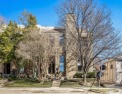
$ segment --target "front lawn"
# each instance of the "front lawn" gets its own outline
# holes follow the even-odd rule
[[[62,82],[60,87],[81,87],[81,85],[79,85],[79,82],[72,82],[68,81],[64,81]]]
[[[0,81],[1,80],[4,78],[0,77]]]
[[[10,81],[4,84],[6,85],[3,86],[8,87],[46,87],[44,88],[48,87],[51,87],[52,86],[52,82],[51,81],[47,81],[43,83],[39,83],[38,81],[30,79],[19,79],[11,81]],[[70,87],[68,88],[73,87],[79,87],[83,86],[78,83],[81,82],[81,79],[72,79],[74,80],[70,80],[62,81],[60,87]],[[93,79],[87,79],[89,83],[90,82],[93,83]],[[93,87],[95,85],[94,83]]]
[[[7,82],[5,85],[5,87],[45,87],[46,88],[47,87],[51,87],[51,82],[49,81],[42,83],[32,81],[28,80],[14,80],[16,81]]]
[[[63,80],[60,86],[61,87],[79,87],[83,86],[82,83],[83,79],[79,78],[81,79],[72,79],[64,81]],[[87,78],[87,83],[89,83],[89,85],[87,86],[84,87],[96,87],[97,85],[97,83],[94,78]]]

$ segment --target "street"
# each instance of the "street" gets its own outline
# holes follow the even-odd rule
[[[112,92],[101,93],[87,92],[87,89],[83,90],[85,89],[79,88],[58,88],[55,87],[51,88],[0,88],[0,94],[58,94],[56,93],[63,94],[122,94],[122,90],[121,92],[112,93]]]

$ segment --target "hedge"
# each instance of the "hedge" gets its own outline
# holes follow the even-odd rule
[[[87,74],[87,78],[95,78],[95,72],[88,72]],[[72,77],[77,78],[83,78],[83,73],[77,73]]]

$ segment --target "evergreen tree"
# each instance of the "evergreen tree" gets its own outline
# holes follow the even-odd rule
[[[36,17],[31,14],[30,14],[28,18],[28,27],[33,27],[31,28],[35,27],[37,23],[36,18]]]
[[[10,62],[15,59],[16,55],[15,57],[15,52],[16,46],[18,43],[22,38],[22,35],[20,27],[19,29],[18,27],[16,23],[17,22],[14,22],[10,21],[6,28],[3,30],[5,31],[0,34],[0,57],[3,63],[8,62]]]

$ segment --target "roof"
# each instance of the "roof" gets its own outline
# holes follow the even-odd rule
[[[46,33],[46,30],[49,34],[49,32],[54,33],[59,32],[60,33],[64,33],[65,31],[65,27],[60,27],[62,26],[59,27],[47,26],[35,25],[41,30],[45,30]],[[19,28],[25,28],[25,26],[23,25],[18,25]],[[5,29],[7,25],[4,25]],[[0,31],[1,32],[2,32],[1,28]]]

